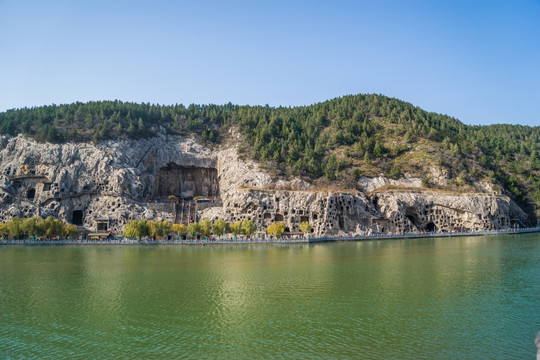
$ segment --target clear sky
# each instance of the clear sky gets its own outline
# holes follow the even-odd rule
[[[13,108],[96,100],[115,100],[171,104],[221,104],[225,103],[280,106],[307,105],[347,94],[379,93],[407,101],[426,110],[451,115],[468,124],[510,123],[540,126],[540,0],[400,0],[218,1],[214,0],[164,1],[0,0],[0,111]]]

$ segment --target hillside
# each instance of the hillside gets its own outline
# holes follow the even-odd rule
[[[479,181],[491,183],[509,195],[532,216],[540,214],[540,171],[539,142],[540,128],[512,125],[468,126],[449,116],[427,112],[406,102],[380,95],[351,95],[308,106],[290,108],[286,107],[215,105],[166,106],[105,101],[64,105],[55,105],[26,109],[10,110],[0,114],[0,133],[14,135],[21,133],[41,141],[66,142],[97,141],[120,138],[145,138],[161,132],[172,134],[198,133],[202,142],[215,143],[226,141],[230,128],[235,128],[243,135],[242,154],[264,164],[268,170],[280,175],[303,177],[322,187],[355,188],[359,178],[383,175],[394,179],[404,175],[422,178],[423,185],[467,192]],[[448,182],[435,181],[440,174],[444,174]]]

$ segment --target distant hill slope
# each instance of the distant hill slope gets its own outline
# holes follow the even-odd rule
[[[287,107],[220,105],[182,105],[166,106],[108,101],[55,105],[6,111],[0,114],[0,133],[14,135],[22,133],[42,141],[59,142],[99,141],[104,139],[149,137],[158,132],[179,133],[198,133],[204,142],[219,142],[224,140],[231,127],[237,128],[245,140],[240,149],[244,154],[260,161],[282,175],[295,175],[318,181],[323,186],[355,187],[357,178],[383,175],[394,178],[406,174],[422,178],[425,184],[433,183],[437,172],[444,172],[450,180],[448,186],[456,190],[472,188],[473,183],[483,180],[500,187],[532,215],[540,216],[540,128],[514,125],[468,126],[449,116],[427,112],[406,102],[380,95],[349,95],[309,106]]]

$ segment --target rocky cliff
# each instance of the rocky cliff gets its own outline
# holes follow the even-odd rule
[[[174,222],[182,222],[192,218],[223,218],[228,222],[251,218],[257,222],[259,229],[264,230],[272,221],[284,221],[290,233],[297,233],[299,224],[304,221],[310,221],[315,235],[346,233],[397,232],[458,229],[471,230],[503,228],[527,222],[527,215],[506,196],[493,193],[488,187],[476,193],[453,193],[423,189],[419,179],[405,179],[397,183],[384,178],[362,179],[358,184],[366,192],[312,191],[309,183],[300,180],[286,181],[272,178],[257,162],[239,158],[234,140],[212,149],[203,146],[192,138],[162,135],[148,139],[109,141],[96,144],[60,144],[38,143],[21,135],[14,137],[0,136],[0,220],[5,221],[12,217],[51,216],[79,225],[89,231],[97,231],[97,221],[107,221],[108,230],[119,233],[129,219],[167,219]],[[194,207],[184,200],[203,195],[212,201]],[[387,185],[401,185],[400,190],[393,190]]]

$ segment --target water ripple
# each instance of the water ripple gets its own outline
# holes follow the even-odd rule
[[[533,357],[535,349],[532,341],[540,326],[539,284],[540,266],[537,258],[540,248],[539,237],[521,236],[513,239],[503,237],[450,239],[279,247],[146,248],[58,248],[4,249],[0,254],[0,358],[71,359],[102,358],[201,358],[293,358],[297,359],[360,358],[380,359],[485,358],[500,359]]]

